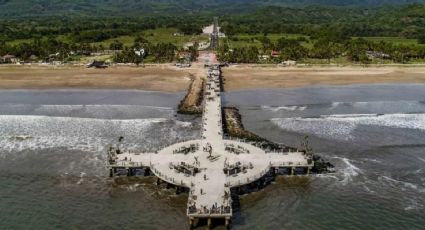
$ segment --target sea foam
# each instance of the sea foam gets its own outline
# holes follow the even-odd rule
[[[308,133],[327,138],[345,140],[353,139],[352,132],[356,129],[358,125],[377,126],[412,129],[421,130],[425,130],[425,114],[421,113],[422,114],[387,114],[383,115],[375,114],[352,114],[330,115],[324,115],[319,117],[309,118],[303,118],[299,117],[295,118],[275,118],[270,120],[276,125],[285,130],[304,133]]]
[[[130,150],[135,150],[146,149],[148,145],[152,146],[162,141],[169,139],[175,139],[182,135],[183,130],[190,130],[192,123],[177,121],[163,118],[118,120],[66,117],[32,116],[16,116],[0,115],[0,150],[8,152],[15,151],[20,151],[28,149],[34,150],[41,149],[63,147],[72,150],[78,150],[94,152],[104,151],[107,145],[116,141],[117,136],[125,136],[125,146]],[[186,133],[182,136],[189,135],[197,135],[192,133]]]
[[[308,107],[306,106],[297,106],[293,105],[295,106],[261,106],[261,109],[263,110],[277,112],[284,110],[282,111],[303,111]]]

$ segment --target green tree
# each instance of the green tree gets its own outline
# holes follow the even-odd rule
[[[357,62],[366,62],[367,60],[366,52],[371,50],[370,44],[371,43],[366,40],[362,38],[358,38],[360,39],[354,39],[350,41],[346,44],[346,50],[348,58],[352,61]]]
[[[299,41],[294,39],[293,39],[282,38],[278,39],[275,46],[281,53],[280,57],[280,61],[287,60],[298,60],[306,57],[308,53],[308,50],[301,45]]]
[[[115,40],[109,45],[111,46],[109,46],[111,50],[122,50],[124,46],[123,43],[117,40]]]
[[[418,43],[421,44],[425,44],[425,30],[424,32],[419,35],[418,34],[417,40],[418,38]]]
[[[327,59],[330,64],[330,59],[339,55],[341,51],[341,46],[338,44],[332,41],[327,38],[320,38],[315,42],[311,51],[313,57],[324,59]]]

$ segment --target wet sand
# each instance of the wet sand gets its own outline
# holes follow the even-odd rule
[[[362,84],[399,83],[425,83],[425,67],[333,67],[263,67],[252,65],[238,65],[227,68],[223,68],[223,74],[225,81],[224,87],[226,91],[233,91],[251,89],[278,88],[292,88],[316,85],[339,85]]]

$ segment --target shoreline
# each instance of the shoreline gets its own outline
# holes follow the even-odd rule
[[[10,65],[0,65],[0,90],[83,90],[87,89],[102,90],[139,90],[157,92],[187,92],[192,82],[194,76],[202,76],[205,70],[203,66],[199,64],[189,68],[178,68],[169,63],[167,64],[150,64],[143,67],[118,65],[103,69],[88,69],[83,66],[51,66],[29,65],[22,66]],[[322,86],[337,86],[383,84],[410,84],[425,83],[425,66],[405,66],[401,67],[387,66],[362,67],[358,66],[321,66],[305,66],[285,67],[274,65],[266,65],[241,64],[223,68],[224,88],[226,92],[234,92],[246,90],[265,89],[296,88]]]
[[[223,68],[223,76],[225,80],[224,87],[226,91],[236,91],[262,89],[297,88],[303,87],[326,86],[340,86],[357,85],[380,84],[388,84],[425,83],[425,67],[405,67],[401,68],[395,67],[302,67],[268,67],[248,65],[239,65],[227,68]]]
[[[0,66],[0,89],[5,90],[44,90],[57,89],[61,90],[84,89],[99,89],[108,90],[112,89],[123,90],[137,90],[167,92],[173,93],[186,91],[191,82],[191,76],[199,74],[195,68],[179,69],[169,64],[161,64],[161,65],[138,67],[134,66],[115,66],[104,69],[89,69],[84,66],[62,66],[58,67],[48,66]]]

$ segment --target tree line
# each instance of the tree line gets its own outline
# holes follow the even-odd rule
[[[387,6],[376,8],[348,7],[335,7],[313,6],[302,8],[279,7],[277,6],[260,8],[255,13],[228,15],[220,18],[222,29],[227,35],[246,34],[261,34],[278,33],[301,34],[312,37],[319,36],[325,32],[331,30],[350,37],[385,36],[386,37],[400,37],[422,39],[425,33],[425,4],[413,4],[405,6]]]
[[[256,38],[261,43],[261,47],[252,47],[248,46],[238,48],[226,47],[226,42],[220,49],[219,54],[223,60],[234,62],[257,62],[258,55],[268,53],[273,50],[281,51],[278,61],[290,59],[299,60],[306,58],[330,59],[336,57],[346,57],[353,61],[368,62],[366,52],[378,52],[383,53],[385,57],[398,62],[404,62],[409,59],[423,58],[423,46],[404,44],[395,44],[388,42],[375,42],[359,39],[352,39],[352,37],[379,36],[391,36],[417,39],[418,43],[425,43],[425,5],[421,4],[390,6],[376,8],[311,6],[302,8],[285,7],[279,6],[251,7],[248,14],[243,10],[229,14],[223,13],[220,17],[220,25],[222,29],[230,39],[236,39],[238,34],[248,34],[263,35]],[[137,58],[130,55],[142,42],[147,56],[158,62],[163,62],[171,60],[171,54],[177,50],[176,45],[161,41],[152,44],[139,41],[128,47],[117,41],[106,47],[102,42],[123,36],[135,36],[149,30],[161,28],[176,28],[182,33],[189,35],[201,33],[204,26],[211,24],[213,13],[206,11],[199,11],[170,16],[158,15],[142,16],[98,17],[92,16],[70,17],[32,17],[17,19],[8,19],[0,21],[0,55],[12,54],[24,60],[28,59],[32,54],[44,59],[72,59],[72,56],[81,55],[108,49],[115,50],[122,50],[121,54],[113,58],[117,61],[139,62]],[[273,42],[266,36],[272,33],[293,33],[300,34],[299,39],[293,39],[283,38]],[[313,46],[306,46],[305,42],[310,42]]]
[[[218,50],[218,55],[221,61],[235,63],[257,63],[262,61],[261,55],[265,55],[268,61],[276,63],[289,60],[301,61],[308,58],[324,59],[330,62],[332,58],[338,58],[342,57],[352,62],[367,64],[371,63],[373,59],[386,60],[398,63],[405,63],[414,59],[425,59],[425,46],[401,44],[395,44],[390,42],[382,41],[377,42],[367,40],[363,38],[345,38],[341,40],[326,36],[321,37],[314,41],[311,47],[306,47],[304,44],[308,41],[304,38],[292,39],[283,37],[273,42],[266,36],[255,38],[261,43],[261,47],[253,46],[238,47],[233,49],[229,48],[228,41],[223,40]],[[276,53],[276,57],[271,55],[272,51]]]
[[[92,53],[101,52],[108,50],[113,52],[113,61],[119,63],[134,63],[139,64],[143,62],[146,58],[150,57],[153,62],[161,63],[174,61],[176,58],[176,53],[180,51],[175,44],[162,42],[156,43],[152,43],[140,36],[137,36],[131,46],[125,46],[122,42],[115,40],[107,47],[101,44],[97,45],[81,42],[83,43],[65,42],[53,38],[41,39],[34,39],[30,41],[13,45],[9,45],[4,42],[0,42],[0,55],[12,54],[24,61],[29,60],[30,58],[35,56],[38,60],[47,61],[61,61],[65,62],[70,61],[74,61],[75,56],[87,56]],[[193,60],[198,56],[197,44],[194,46],[189,48],[188,52],[192,54]],[[139,52],[143,49],[143,53]]]
[[[72,42],[98,42],[124,35],[133,35],[149,29],[166,28],[176,28],[188,35],[202,33],[202,27],[212,23],[213,15],[219,15],[221,28],[227,35],[246,34],[294,33],[314,37],[331,30],[350,37],[379,36],[384,36],[414,38],[424,42],[425,38],[425,4],[411,4],[413,5],[389,6],[376,8],[309,6],[302,8],[281,7],[277,6],[251,7],[249,13],[236,11],[229,14],[217,12],[213,14],[207,11],[192,12],[175,15],[126,16],[116,17],[85,17],[33,17],[18,19],[6,19],[0,21],[0,41],[13,41],[19,39],[29,39],[52,36],[61,36]]]

